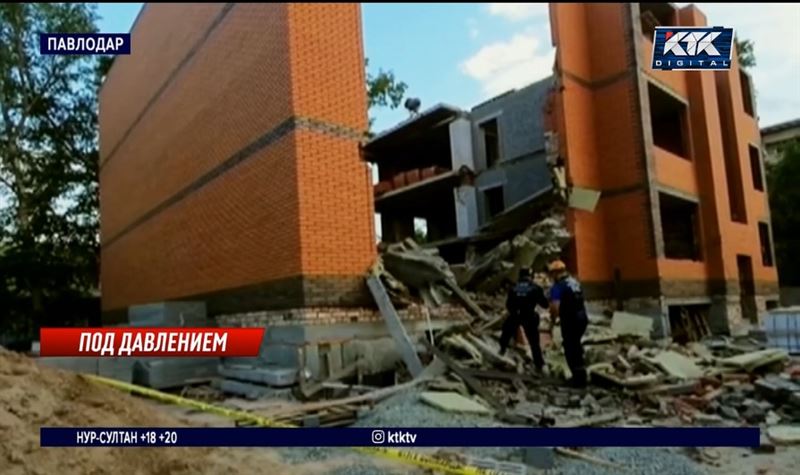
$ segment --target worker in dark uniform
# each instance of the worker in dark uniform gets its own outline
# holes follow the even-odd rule
[[[548,305],[543,289],[532,280],[529,269],[523,267],[519,272],[518,282],[509,290],[506,303],[508,315],[503,325],[500,341],[501,349],[501,355],[505,353],[511,338],[515,336],[520,325],[522,326],[531,349],[534,364],[538,372],[542,373],[544,362],[540,346],[539,327],[540,318],[536,309],[537,305],[546,309]]]
[[[585,307],[583,292],[580,283],[567,272],[566,265],[561,260],[555,260],[548,265],[548,271],[553,280],[553,285],[550,290],[550,308],[551,322],[560,321],[563,346],[566,360],[572,374],[569,384],[575,387],[585,387],[587,383],[587,375],[585,367],[583,349],[581,341],[588,325],[588,317]]]

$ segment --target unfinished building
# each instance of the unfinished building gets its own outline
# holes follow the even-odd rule
[[[358,335],[373,339],[387,335],[363,279],[376,257],[371,178],[358,150],[367,126],[364,59],[362,47],[360,9],[358,4],[236,4],[145,4],[132,29],[133,55],[117,57],[100,91],[101,286],[105,325],[126,322],[129,307],[166,301],[200,301],[222,325],[270,325],[265,344],[280,340],[268,357],[271,363],[294,367],[305,354],[310,368],[334,371],[361,352],[342,339]],[[411,320],[422,315],[409,308],[404,315]]]
[[[704,25],[705,17],[693,6],[677,9],[668,4],[560,4],[551,6],[552,36],[557,52],[553,76],[466,110],[440,104],[363,143],[367,120],[359,6],[355,5],[270,4],[182,5],[145,5],[132,31],[138,53],[117,58],[100,93],[102,290],[105,323],[122,323],[130,306],[168,301],[202,301],[222,325],[268,325],[266,363],[305,367],[326,375],[361,357],[375,363],[383,357],[371,351],[390,340],[363,278],[377,258],[373,211],[380,212],[385,241],[400,241],[414,234],[414,219],[427,221],[427,241],[451,262],[464,262],[465,254],[485,240],[486,250],[531,224],[547,210],[563,184],[573,198],[580,189],[601,193],[596,206],[566,208],[566,219],[573,239],[563,257],[585,284],[587,295],[596,307],[628,310],[653,316],[659,333],[730,332],[758,319],[758,312],[778,296],[764,183],[755,174],[762,166],[750,77],[734,62],[730,72],[650,71],[651,29],[658,24]],[[445,325],[464,311],[443,305],[432,310],[411,305],[400,312],[409,332]],[[378,165],[380,180],[374,187],[364,159]],[[357,338],[375,340],[372,346],[352,341]]]
[[[693,5],[678,9],[671,4],[633,4],[550,4],[552,40],[557,52],[555,70],[558,85],[548,111],[550,130],[557,134],[557,156],[566,168],[567,184],[599,190],[603,194],[594,213],[569,208],[568,225],[575,239],[566,257],[584,283],[588,296],[607,307],[632,310],[654,316],[660,332],[704,334],[709,331],[734,332],[746,323],[758,323],[758,313],[779,296],[773,255],[767,195],[764,188],[759,132],[750,76],[739,66],[735,53],[730,71],[654,71],[650,67],[654,26],[705,26],[705,15]]]
[[[424,220],[427,230],[426,242],[440,246],[461,241],[504,225],[507,232],[519,231],[530,223],[530,215],[523,215],[529,206],[551,188],[552,182],[545,159],[543,110],[553,79],[548,78],[521,89],[502,94],[466,111],[455,107],[439,104],[379,134],[364,145],[365,159],[378,166],[379,178],[374,187],[376,212],[380,214],[383,241],[394,242],[415,236],[414,220]]]

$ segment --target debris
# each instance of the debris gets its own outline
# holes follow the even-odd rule
[[[704,372],[690,359],[685,356],[673,351],[664,351],[659,353],[654,357],[645,360],[657,365],[667,372],[671,376],[681,379],[698,379],[703,376]]]
[[[377,275],[373,274],[367,278],[367,284],[373,296],[386,323],[390,333],[394,340],[408,369],[412,376],[417,377],[423,370],[422,364],[410,339],[380,279]]]
[[[767,428],[767,434],[772,441],[779,444],[792,445],[800,443],[800,426],[778,425],[780,426],[774,426]]]
[[[761,454],[773,454],[776,452],[776,448],[768,436],[762,433],[760,436],[759,446],[753,448],[753,452]]]
[[[467,371],[449,358],[440,350],[426,340],[422,340],[433,354],[444,362],[452,371],[464,381],[466,385],[495,410],[499,418],[515,422],[520,422],[515,418],[510,416],[506,409],[497,400],[494,396],[481,385],[478,381],[471,377]]]
[[[698,383],[695,381],[688,381],[675,384],[654,386],[654,387],[641,389],[637,392],[642,395],[681,395],[695,393],[698,388]]]
[[[445,279],[444,283],[462,303],[469,312],[480,319],[488,322],[490,319],[476,303],[471,299],[467,293],[462,290],[454,280],[449,279]]]
[[[774,412],[769,410],[765,418],[765,423],[769,426],[776,425],[780,423],[781,421],[781,417]]]
[[[326,383],[334,382],[355,375],[362,364],[361,359],[344,367],[334,372],[324,381],[307,385],[301,378],[300,390],[304,397],[309,398],[316,394],[324,388]]]
[[[562,428],[567,428],[588,427],[606,424],[617,421],[623,417],[622,413],[616,411],[596,416],[569,421],[557,424],[557,427]]]
[[[627,471],[628,469],[621,465],[573,450],[566,448],[558,447],[554,449],[558,454],[582,460],[594,464],[611,468],[622,471]]]
[[[742,354],[737,356],[722,359],[721,363],[726,366],[730,366],[750,372],[752,372],[761,367],[784,361],[788,358],[788,354],[785,350],[772,348],[754,352]]]
[[[627,335],[638,336],[649,339],[652,329],[654,320],[651,317],[638,315],[626,312],[615,311],[612,318],[611,326],[611,330],[618,335],[622,336]]]
[[[493,362],[498,363],[511,368],[516,368],[516,363],[508,357],[499,354],[499,344],[497,348],[492,348],[490,344],[483,340],[471,334],[466,334],[466,338],[486,357]]]
[[[733,420],[740,420],[740,415],[736,409],[728,406],[721,406],[719,411],[722,416],[728,419]]]
[[[463,458],[463,464],[480,469],[484,469],[492,472],[507,475],[527,475],[527,470],[526,466],[522,464],[504,461],[500,461],[490,458],[480,458],[468,455]]]
[[[492,414],[489,409],[478,403],[455,392],[432,392],[423,392],[420,396],[421,400],[439,409],[450,412],[463,413],[486,414]]]
[[[555,465],[555,452],[553,448],[545,447],[524,447],[522,451],[523,461],[524,464],[538,469],[545,470],[552,469]]]
[[[573,186],[569,192],[568,204],[571,208],[593,212],[595,209],[600,198],[601,193],[600,191]]]
[[[288,407],[281,408],[279,412],[269,415],[273,417],[284,417],[289,415],[314,412],[334,407],[338,407],[360,403],[373,403],[386,398],[394,394],[414,387],[428,380],[421,378],[417,378],[405,383],[387,387],[365,394],[338,399],[305,403]]]

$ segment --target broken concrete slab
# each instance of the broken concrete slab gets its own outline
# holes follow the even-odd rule
[[[400,250],[396,248],[391,248],[382,254],[383,265],[388,272],[405,284],[418,288],[426,287],[430,284],[449,279],[455,281],[455,277],[446,261],[439,256],[435,256],[418,249],[410,250]]]
[[[298,369],[289,367],[264,367],[242,366],[220,365],[219,370],[219,374],[226,378],[247,382],[263,384],[275,387],[286,387],[296,384],[298,380]]]
[[[394,340],[400,352],[402,358],[412,376],[416,377],[423,371],[423,367],[415,348],[410,339],[385,289],[378,276],[373,274],[367,278],[367,284],[379,309],[385,320],[390,334]]]
[[[483,470],[489,471],[491,473],[496,473],[506,475],[527,475],[528,471],[525,465],[517,463],[504,461],[500,461],[490,458],[480,458],[469,455],[465,455],[464,458],[464,464],[468,466]]]
[[[488,360],[501,365],[513,368],[516,368],[516,364],[511,358],[499,354],[499,345],[493,345],[485,340],[470,334],[466,334],[465,336],[469,342],[473,344]]]
[[[696,342],[689,342],[686,347],[693,353],[699,357],[704,360],[709,360],[713,359],[713,354],[707,346],[702,343]]]
[[[778,444],[787,445],[791,445],[800,444],[800,426],[778,425],[780,426],[774,426],[767,428],[767,434],[771,440]]]
[[[611,330],[618,335],[622,336],[624,335],[637,336],[649,338],[651,334],[654,322],[653,318],[626,312],[615,311],[612,318],[611,326]]]
[[[217,367],[219,363],[219,358],[157,358],[145,360],[141,359],[136,362],[133,368],[133,383],[146,386],[156,389],[163,389],[203,382],[207,382],[218,376]]]
[[[570,189],[568,203],[569,207],[576,209],[592,212],[594,212],[601,195],[601,191],[574,186]]]
[[[656,356],[649,358],[644,358],[648,361],[658,366],[671,376],[682,379],[700,379],[704,374],[703,370],[691,359],[679,353],[672,351],[661,351]]]
[[[787,360],[789,356],[785,350],[772,348],[743,354],[727,358],[721,360],[722,364],[751,372],[761,367]]]
[[[432,392],[428,391],[420,394],[420,399],[424,402],[439,409],[449,412],[462,413],[468,413],[486,415],[491,414],[492,411],[484,406],[456,392]]]

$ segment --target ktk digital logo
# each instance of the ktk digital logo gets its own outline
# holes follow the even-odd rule
[[[656,27],[654,35],[652,68],[660,70],[725,70],[730,69],[733,38],[733,29],[720,27]]]

